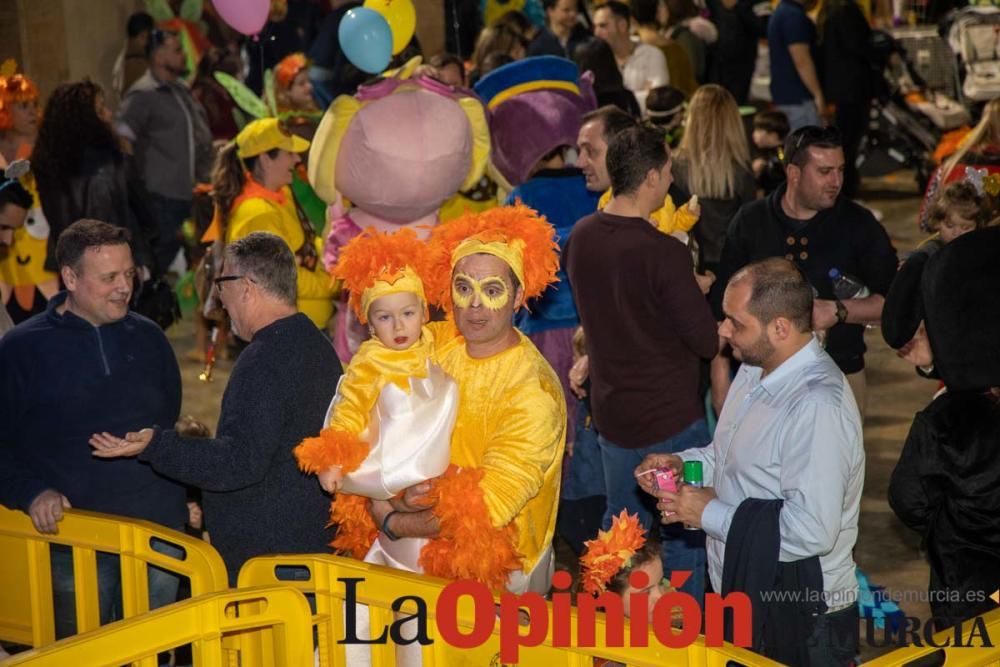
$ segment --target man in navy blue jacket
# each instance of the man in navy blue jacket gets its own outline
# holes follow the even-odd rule
[[[181,388],[178,364],[165,335],[155,323],[129,310],[136,270],[130,250],[128,230],[95,220],[81,220],[68,227],[60,237],[55,250],[65,291],[52,298],[46,310],[15,327],[0,342],[0,504],[27,512],[39,532],[55,534],[64,509],[71,507],[150,520],[170,528],[181,529],[187,517],[184,488],[134,460],[105,461],[93,457],[87,440],[91,433],[110,426],[123,432],[152,424],[172,427],[180,411]],[[56,598],[57,637],[74,633],[73,576],[69,553],[53,549],[53,582]],[[116,561],[98,556],[101,591],[101,623],[115,619],[115,590],[120,584]],[[152,608],[176,600],[177,578],[150,569],[150,602]]]

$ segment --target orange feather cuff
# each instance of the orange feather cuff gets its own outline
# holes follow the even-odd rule
[[[453,580],[474,580],[487,585],[494,590],[503,590],[511,573],[522,568],[522,558],[516,548],[518,533],[513,523],[501,528],[492,527],[488,510],[479,483],[485,471],[479,469],[458,470],[451,468],[434,485],[430,496],[437,502],[432,511],[439,520],[440,534],[423,547],[419,562],[425,573]]]
[[[344,431],[327,428],[322,430],[319,436],[306,439],[293,450],[301,470],[308,473],[317,474],[326,470],[332,466],[340,466],[342,474],[347,474],[357,469],[369,453],[369,445],[355,435]]]
[[[367,499],[362,496],[339,493],[331,503],[330,520],[330,525],[336,526],[337,532],[335,539],[329,544],[339,554],[347,555],[359,560],[363,559],[376,539],[378,531],[367,509]]]

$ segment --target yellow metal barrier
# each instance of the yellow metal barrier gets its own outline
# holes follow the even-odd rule
[[[81,634],[99,627],[99,611],[97,573],[97,552],[116,554],[120,557],[122,609],[125,619],[145,613],[149,610],[147,566],[152,565],[189,578],[192,596],[224,590],[229,586],[226,570],[219,554],[207,543],[149,522],[78,510],[67,510],[56,535],[39,534],[24,513],[0,507],[0,639],[14,643],[39,647],[55,641],[50,555],[50,544],[70,545],[73,554],[77,628]],[[150,546],[153,538],[183,548],[186,555],[181,559],[160,553]]]
[[[243,589],[209,594],[167,606],[138,617],[109,624],[101,628],[57,642],[49,646],[16,655],[4,663],[4,667],[22,666],[47,667],[120,665],[133,662],[140,667],[156,667],[158,653],[190,643],[196,667],[220,667],[237,662],[227,648],[226,638],[266,630],[271,634],[269,664],[291,667],[312,667],[314,658],[312,647],[309,605],[302,594],[286,586]],[[238,604],[240,612],[237,618],[231,611]]]
[[[960,634],[956,634],[956,628],[948,629],[933,635],[933,645],[930,646],[922,632],[917,633],[924,646],[913,645],[897,649],[870,661],[865,662],[865,667],[897,667],[943,665],[950,667],[984,667],[988,665],[1000,665],[1000,609],[996,609],[973,620],[963,621]],[[984,647],[984,640],[993,646]]]
[[[393,601],[403,596],[414,596],[426,602],[427,633],[433,643],[422,648],[423,667],[474,665],[481,667],[500,666],[498,627],[480,648],[460,649],[447,645],[438,632],[436,604],[447,581],[326,555],[257,557],[248,561],[241,570],[238,582],[239,587],[281,584],[292,586],[306,594],[316,596],[313,622],[317,629],[319,664],[324,667],[343,667],[348,665],[344,645],[337,642],[344,636],[344,605],[345,585],[337,579],[355,578],[364,580],[357,586],[357,602],[369,605],[373,634],[378,635],[393,622]],[[686,666],[724,667],[730,660],[739,665],[764,667],[778,664],[734,646],[706,647],[701,636],[687,649],[667,649],[649,632],[647,647],[617,648],[604,646],[605,622],[599,613],[594,632],[595,648],[553,647],[553,628],[549,627],[541,645],[521,649],[518,664],[527,667],[592,667],[596,656],[639,667]],[[269,667],[276,664],[267,659],[267,642],[255,640],[243,646],[243,667]],[[372,665],[390,667],[397,664],[394,644],[372,645]],[[467,597],[458,604],[457,624],[466,633],[475,626],[473,605]],[[576,644],[578,622],[576,608],[567,611],[570,621],[570,643]],[[308,572],[308,580],[290,580],[283,574],[293,567]],[[416,603],[406,602],[400,607],[404,614],[412,614]],[[404,636],[412,635],[414,622],[404,624]],[[552,603],[547,604],[551,614]]]

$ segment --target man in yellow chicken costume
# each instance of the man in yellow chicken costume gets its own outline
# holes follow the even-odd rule
[[[459,386],[459,407],[451,439],[450,468],[442,477],[412,486],[390,500],[373,500],[370,507],[372,524],[390,539],[416,537],[431,538],[421,551],[420,564],[424,572],[456,579],[471,579],[514,592],[548,592],[554,565],[552,547],[565,438],[565,403],[557,376],[529,339],[512,327],[513,314],[526,300],[539,296],[555,278],[559,260],[552,226],[526,206],[513,206],[463,216],[434,229],[430,242],[433,260],[424,284],[428,299],[448,311],[448,321],[429,324],[434,340],[436,362]],[[508,543],[511,548],[501,548],[497,540]]]

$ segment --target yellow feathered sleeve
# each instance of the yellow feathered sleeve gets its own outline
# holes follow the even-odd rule
[[[688,232],[697,222],[699,218],[690,212],[686,203],[678,210],[669,194],[665,198],[663,206],[655,211],[649,216],[656,225],[658,230],[669,235],[676,231]],[[598,209],[603,210],[611,198],[611,190],[607,190],[602,196],[598,204]]]
[[[565,401],[554,402],[552,393],[545,391],[539,383],[533,386],[520,385],[515,393],[501,398],[500,404],[504,405],[501,423],[494,425],[493,436],[483,456],[481,467],[484,472],[480,485],[492,524],[497,527],[506,526],[532,501],[538,504],[556,506],[559,484],[546,485],[546,474],[553,469],[563,454],[565,439]]]
[[[433,512],[439,521],[440,533],[422,548],[419,563],[426,574],[453,580],[475,580],[497,591],[502,591],[511,573],[522,568],[522,556],[517,552],[518,530],[514,522],[498,527],[492,525],[482,489],[483,469],[473,468],[460,470],[453,465],[434,484],[430,496],[434,503]]]
[[[376,365],[368,356],[374,347],[365,342],[352,359],[338,388],[330,420],[319,436],[304,440],[294,451],[300,467],[304,472],[317,474],[335,465],[340,466],[342,473],[346,475],[361,465],[369,450],[369,445],[358,437],[367,429],[370,414],[385,381]]]

